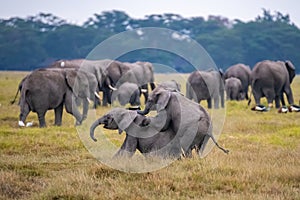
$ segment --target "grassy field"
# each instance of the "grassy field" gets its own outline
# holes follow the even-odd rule
[[[18,105],[9,105],[14,96],[19,82],[26,73],[20,72],[0,72],[0,199],[252,199],[260,200],[271,199],[300,199],[300,113],[294,113],[280,114],[274,109],[266,113],[257,113],[250,110],[246,101],[238,102],[226,102],[225,121],[219,143],[230,150],[228,156],[215,147],[209,155],[202,159],[196,156],[192,158],[179,160],[164,168],[153,172],[143,173],[126,173],[107,167],[92,156],[82,143],[75,127],[73,117],[68,114],[64,114],[62,127],[53,126],[53,111],[49,111],[46,117],[48,127],[41,129],[37,127],[38,123],[36,114],[31,112],[26,121],[34,121],[34,127],[28,128],[21,128],[17,126],[19,111]],[[298,103],[300,96],[300,79],[298,75],[292,84],[295,102]],[[118,146],[122,141],[123,137],[112,131],[112,139]],[[156,81],[177,78],[173,75],[156,75]],[[97,108],[97,116],[101,116],[111,108]],[[183,75],[179,79],[184,93],[185,87]]]

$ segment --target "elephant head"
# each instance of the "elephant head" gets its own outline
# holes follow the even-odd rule
[[[144,116],[139,115],[136,111],[126,110],[128,109],[122,108],[114,108],[103,116],[98,119],[91,125],[90,130],[90,136],[94,141],[98,141],[97,140],[94,136],[94,132],[97,126],[103,124],[105,129],[118,130],[120,135],[123,131],[125,131],[133,136],[136,136],[141,132],[143,128],[141,127],[144,127],[150,124],[150,120]]]

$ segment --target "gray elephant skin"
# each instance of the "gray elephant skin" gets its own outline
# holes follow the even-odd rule
[[[146,91],[141,94],[143,94],[145,98],[145,102],[147,101],[149,93],[148,90],[148,85],[149,83],[152,91],[155,88],[153,67],[151,63],[138,61],[139,62],[131,63],[126,62],[122,63],[122,64],[126,66],[129,69],[120,78],[117,83],[114,84],[118,85],[116,87],[126,82],[134,83],[138,85],[140,89]]]
[[[220,100],[221,98],[221,107],[224,108],[224,86],[223,73],[220,71],[210,70],[212,71],[196,71],[192,72],[188,78],[186,85],[186,97],[189,99],[193,100],[198,103],[202,101],[203,100],[207,100],[208,106],[208,108],[212,108],[212,100],[214,100],[214,108],[217,109],[219,108]]]
[[[94,134],[96,127],[103,124],[105,129],[119,130],[119,133],[126,132],[126,136],[124,141],[119,151],[114,156],[122,156],[131,157],[138,149],[144,156],[158,156],[164,158],[176,158],[180,157],[181,153],[180,145],[178,139],[177,141],[175,135],[171,129],[167,129],[163,131],[156,131],[156,129],[148,125],[152,119],[139,114],[135,111],[127,110],[124,108],[114,108],[107,113],[103,116],[98,119],[91,125],[90,130],[90,135],[93,140],[96,141],[98,140],[94,137]]]
[[[151,121],[152,126],[159,130],[171,129],[176,135],[180,142],[181,147],[185,156],[190,157],[193,149],[196,149],[197,152],[202,154],[207,143],[210,137],[216,145],[226,153],[228,153],[228,151],[219,146],[212,134],[212,122],[210,117],[207,111],[200,105],[188,99],[181,94],[175,90],[171,90],[161,87],[156,87],[150,95],[145,107],[145,111],[136,111],[139,113],[144,115],[149,113],[151,108],[156,105],[157,114]]]
[[[88,98],[91,96],[89,88],[89,82],[86,75],[82,72],[76,70],[66,69],[65,70],[59,69],[38,69],[26,76],[22,82],[20,103],[19,104],[20,108],[19,125],[24,127],[26,118],[30,111],[37,113],[40,127],[46,127],[45,115],[48,110],[54,109],[55,113],[55,125],[61,125],[62,119],[63,107],[65,106],[67,112],[73,115],[76,119],[76,125],[79,125],[83,121],[87,111],[88,105]],[[73,101],[76,98],[81,98],[84,102],[83,114],[81,114],[76,106],[74,106]]]
[[[242,84],[239,78],[231,77],[227,79],[226,78],[225,83],[226,99],[229,100],[234,100],[238,101],[244,99],[244,95],[245,93],[243,91]]]
[[[241,96],[246,96],[244,97],[248,100],[249,99],[248,90],[251,83],[251,71],[250,67],[244,64],[240,63],[234,65],[229,67],[225,72],[224,74],[224,78],[225,80],[231,77],[234,77],[240,79],[242,86],[242,90],[244,94]]]
[[[134,83],[125,82],[120,86],[119,86],[117,90],[113,91],[112,96],[112,101],[119,101],[119,102],[121,106],[125,106],[126,104],[130,103],[131,106],[140,106],[140,101],[141,91],[139,87]]]
[[[98,86],[97,88],[97,92],[102,91],[103,91],[103,102],[102,104],[106,107],[107,103],[111,103],[110,96],[110,90],[115,88],[111,86],[111,84],[110,80],[116,77],[111,77],[109,73],[108,69],[111,65],[111,68],[119,68],[119,64],[114,62],[115,61],[107,59],[101,60],[96,60],[78,59],[75,59],[71,60],[60,60],[56,61],[49,66],[48,68],[59,68],[63,69],[68,68],[79,69],[77,70],[85,71],[91,73],[96,77]],[[101,105],[99,101],[96,101],[94,105],[95,109],[97,105]]]
[[[159,84],[158,83],[158,87],[162,87],[171,89],[176,90],[179,92],[181,91],[181,86],[178,82],[174,80],[169,80],[171,81],[165,81]]]
[[[266,60],[257,63],[254,67],[251,74],[252,83],[251,84],[252,88],[252,92],[255,100],[256,105],[261,105],[260,99],[265,96],[270,107],[272,107],[273,101],[275,100],[276,109],[280,107],[280,100],[285,107],[285,102],[283,97],[283,93],[285,93],[289,104],[293,106],[294,102],[291,86],[290,86],[295,76],[295,68],[293,64],[289,61],[274,61]]]

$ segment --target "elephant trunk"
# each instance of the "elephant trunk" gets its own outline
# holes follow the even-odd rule
[[[97,140],[94,136],[94,132],[97,126],[101,125],[103,123],[103,119],[101,118],[98,119],[91,125],[90,130],[90,135],[91,139],[93,139],[96,143]]]
[[[152,105],[149,104],[151,103],[146,103],[145,109],[142,111],[143,110],[138,110],[137,113],[143,115],[145,115],[149,113],[152,106]]]

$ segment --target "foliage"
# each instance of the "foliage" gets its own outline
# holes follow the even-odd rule
[[[274,60],[291,60],[297,68],[297,73],[300,73],[300,57],[298,53],[300,50],[300,29],[292,23],[288,14],[283,14],[279,12],[271,13],[270,11],[263,9],[263,14],[254,20],[247,22],[243,22],[237,19],[233,21],[221,16],[209,16],[206,20],[202,17],[197,17],[185,18],[179,15],[170,13],[149,15],[142,19],[133,19],[124,12],[115,10],[111,11],[106,11],[89,18],[82,26],[71,24],[64,20],[50,14],[41,13],[35,16],[31,16],[24,19],[15,17],[5,20],[0,18],[0,70],[30,70],[47,65],[51,62],[58,59],[68,59],[83,58],[87,56],[89,52],[101,42],[113,35],[129,30],[145,27],[158,27],[171,29],[179,32],[185,39],[192,38],[201,44],[208,52],[214,60],[218,67],[225,69],[230,66],[237,63],[244,63],[253,67],[256,62],[267,59]],[[158,51],[138,52],[123,57],[123,61],[132,61],[141,60],[153,62],[153,61],[168,65],[180,72],[190,72],[194,69],[179,56],[166,54]],[[137,37],[144,37],[137,35]]]

